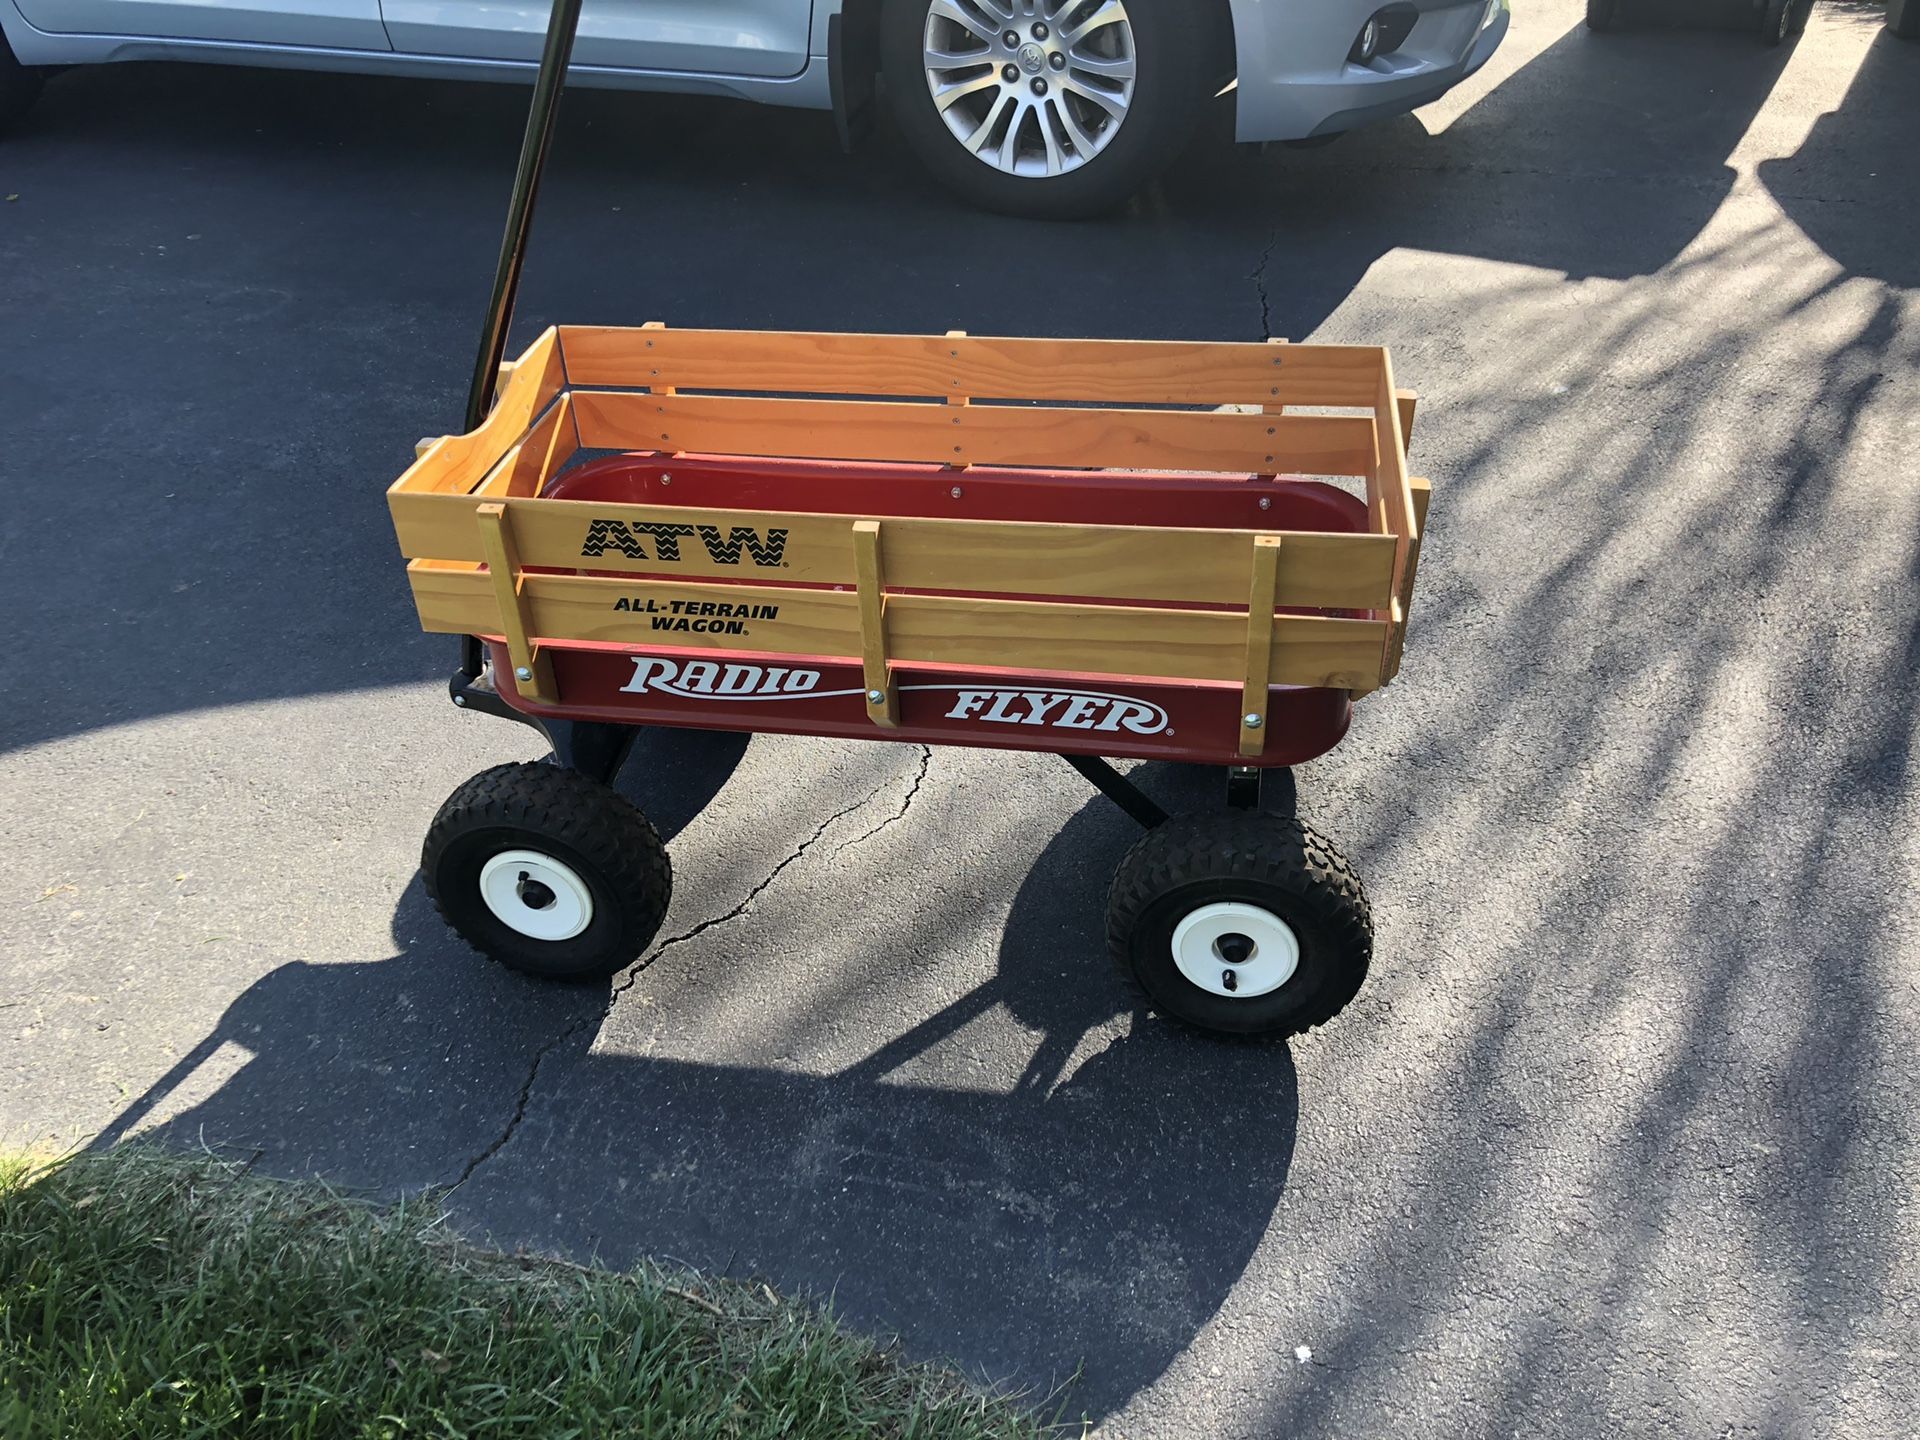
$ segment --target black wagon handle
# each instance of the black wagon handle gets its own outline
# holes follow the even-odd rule
[[[507,221],[469,393],[463,430],[469,432],[483,423],[492,406],[519,284],[540,183],[545,166],[582,7],[582,0],[553,0],[510,200]],[[475,636],[462,639],[460,672],[454,682],[480,675],[483,649]]]
[[[493,403],[499,365],[502,361],[536,203],[581,12],[582,0],[554,0],[535,82],[491,296],[469,394],[464,429],[470,432],[484,421]]]

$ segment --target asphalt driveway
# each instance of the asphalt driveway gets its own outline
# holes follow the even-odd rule
[[[1013,1384],[1049,1389],[1116,1436],[1895,1435],[1912,1429],[1920,1296],[1920,846],[1913,750],[1920,685],[1920,192],[1920,50],[1883,36],[1871,6],[1826,2],[1791,53],[1699,26],[1590,38],[1571,0],[1532,0],[1494,66],[1440,106],[1321,151],[1201,152],[1126,218],[1061,228],[973,215],[932,190],[890,139],[844,158],[826,116],[589,92],[569,97],[515,340],[552,321],[1384,342],[1425,401],[1413,453],[1436,491],[1406,667],[1333,754],[1300,772],[1303,811],[1355,857],[1378,918],[1376,978],[1335,1026],[1285,1047],[1215,1045],[1126,1015],[1101,953],[1103,892],[1132,830],[1058,761],[912,747],[661,733],[645,737],[622,783],[670,837],[679,888],[658,953],[617,988],[547,989],[482,964],[441,930],[414,877],[421,832],[445,792],[485,764],[534,753],[528,732],[450,709],[448,643],[418,635],[381,495],[419,437],[457,421],[525,97],[494,87],[140,66],[68,73],[0,152],[0,608],[9,645],[0,750],[0,1141],[61,1144],[146,1130],[381,1192],[451,1184],[458,1221],[499,1240],[619,1261],[649,1253],[832,1297],[851,1320]],[[1213,800],[1208,778],[1150,767],[1138,777],[1171,804]]]

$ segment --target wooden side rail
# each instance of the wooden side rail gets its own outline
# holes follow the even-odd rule
[[[1365,417],[1229,413],[1212,410],[1116,409],[931,400],[916,402],[638,393],[576,388],[573,393],[582,443],[588,448],[964,465],[1052,466],[1229,473],[1365,476],[1373,464],[1374,424]]]
[[[640,328],[562,327],[559,333],[571,385],[578,387],[632,386],[746,392],[974,398],[1211,406],[1225,404],[1371,407],[1382,349],[1370,346],[1302,345],[1272,347],[1259,343],[1049,339],[677,329],[655,324]]]
[[[746,577],[848,586],[858,579],[847,528],[856,519],[885,520],[889,584],[896,588],[1244,606],[1248,531],[704,509],[519,498],[515,455],[508,456],[477,496],[392,494],[390,503],[402,552],[410,559],[485,561],[472,511],[481,503],[500,500],[511,508],[522,564],[539,569],[586,570],[698,578],[742,579],[742,555],[778,542],[778,575]],[[1394,539],[1385,535],[1285,531],[1287,544],[1276,565],[1276,603],[1283,608],[1386,611],[1393,594]],[[660,535],[673,536],[671,560],[663,559]]]
[[[1023,339],[675,330],[660,326],[549,329],[507,367],[496,408],[476,431],[426,441],[388,498],[426,628],[502,638],[524,694],[554,701],[548,647],[584,644],[683,646],[859,658],[877,725],[898,725],[897,663],[977,665],[1237,684],[1241,693],[1240,754],[1263,754],[1270,685],[1317,685],[1368,693],[1398,671],[1418,566],[1429,487],[1408,473],[1406,446],[1418,408],[1379,347]],[[1271,532],[738,510],[540,499],[548,481],[584,449],[934,464],[1189,472],[1222,477],[1294,473],[1364,478],[1368,533]],[[662,630],[660,616],[701,625]]]
[[[883,646],[886,661],[1243,683],[1247,677],[1249,615],[1241,612],[901,593],[885,594]],[[520,572],[511,587],[530,643],[737,650],[866,660],[866,639],[859,591],[660,581]],[[1272,617],[1269,683],[1353,689],[1377,687],[1386,626],[1382,620],[1280,615]],[[423,627],[433,632],[503,635],[502,588],[479,565],[414,560],[408,569]]]

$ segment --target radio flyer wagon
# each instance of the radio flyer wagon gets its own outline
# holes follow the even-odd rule
[[[465,432],[428,441],[388,497],[423,627],[466,637],[453,702],[538,726],[552,743],[551,761],[493,767],[456,789],[431,825],[421,860],[428,891],[450,925],[485,955],[539,977],[600,978],[636,963],[661,925],[672,888],[669,858],[652,825],[610,786],[641,726],[674,726],[1058,753],[1148,830],[1121,864],[1108,901],[1107,939],[1122,975],[1153,1010],[1217,1032],[1287,1034],[1328,1020],[1355,995],[1371,961],[1372,925],[1360,880],[1331,844],[1292,816],[1290,769],[1341,740],[1355,701],[1390,681],[1400,663],[1428,493],[1405,461],[1414,408],[1379,347],[788,333],[559,326],[501,367],[504,331],[580,0],[555,4]],[[1218,811],[1171,818],[1107,762],[1117,757],[1220,766],[1226,784]],[[1263,809],[1262,778],[1286,792]]]

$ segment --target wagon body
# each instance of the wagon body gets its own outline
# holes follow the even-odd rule
[[[498,402],[479,428],[428,443],[388,497],[423,626],[487,641],[494,688],[513,709],[539,718],[882,738],[1271,768],[1325,752],[1346,731],[1352,700],[1384,685],[1399,668],[1427,490],[1406,472],[1412,405],[1379,347],[1037,340],[676,330],[660,327],[549,329],[512,365]]]

